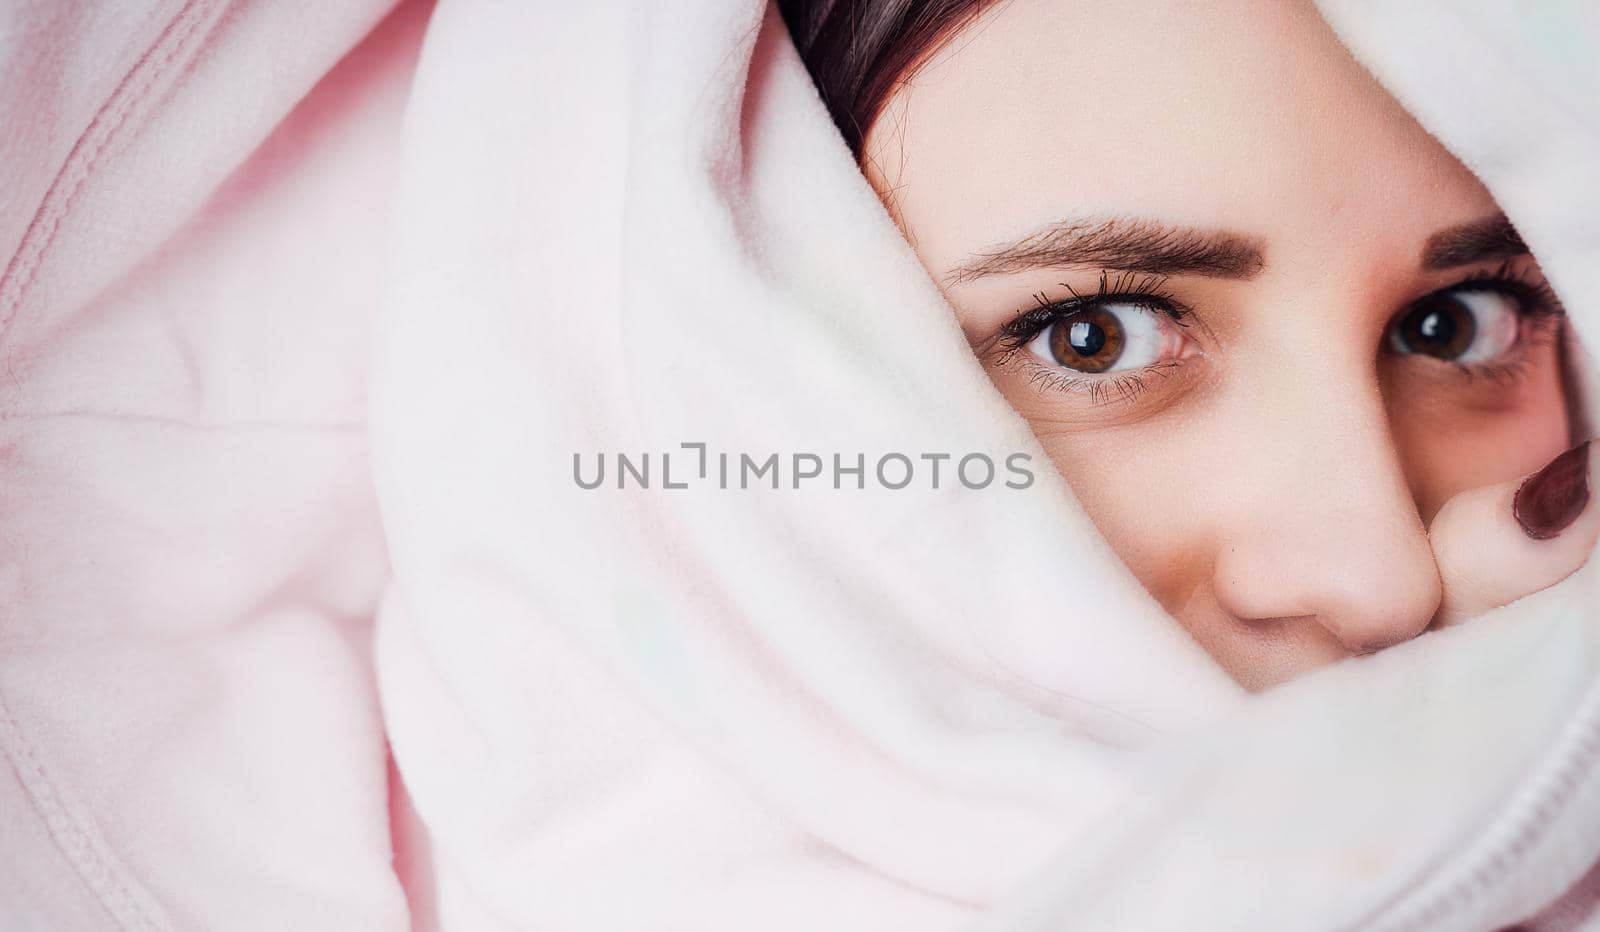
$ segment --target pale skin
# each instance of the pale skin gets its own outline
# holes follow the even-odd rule
[[[1600,530],[1594,505],[1554,540],[1532,541],[1512,519],[1510,501],[1519,481],[1574,444],[1560,357],[1565,326],[1532,257],[1520,249],[1489,192],[1351,58],[1309,4],[1264,0],[1217,4],[1002,0],[922,63],[890,98],[864,140],[862,167],[947,299],[997,387],[1023,416],[1102,533],[1159,602],[1242,685],[1259,690],[1328,663],[1381,649],[1552,585],[1583,564]],[[1041,331],[1004,328],[1030,310]]]

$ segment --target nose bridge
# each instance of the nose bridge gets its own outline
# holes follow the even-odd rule
[[[1344,334],[1313,334],[1265,355],[1272,360],[1232,379],[1229,421],[1249,426],[1247,481],[1240,484],[1219,544],[1214,586],[1221,605],[1243,620],[1310,616],[1354,652],[1367,652],[1410,638],[1425,629],[1439,605],[1441,581],[1393,439],[1376,375],[1375,355]]]

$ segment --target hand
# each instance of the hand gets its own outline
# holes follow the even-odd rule
[[[1465,491],[1450,499],[1435,517],[1428,531],[1443,584],[1443,599],[1435,622],[1437,626],[1456,624],[1557,583],[1585,564],[1600,534],[1600,507],[1592,504],[1596,459],[1590,456],[1592,441],[1566,452],[1530,478]]]

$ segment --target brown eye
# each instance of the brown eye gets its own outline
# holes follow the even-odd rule
[[[1049,351],[1054,362],[1076,371],[1098,373],[1108,370],[1120,359],[1127,341],[1127,336],[1121,321],[1106,309],[1096,307],[1080,311],[1051,325],[1048,334]]]
[[[1520,325],[1520,314],[1516,300],[1500,291],[1481,289],[1443,291],[1423,298],[1392,324],[1391,345],[1396,352],[1425,355],[1454,362],[1478,362],[1496,358],[1515,344]]]
[[[1426,298],[1411,309],[1397,324],[1396,335],[1404,350],[1450,360],[1460,357],[1472,343],[1476,334],[1476,323],[1473,313],[1461,300],[1448,292]]]
[[[1031,338],[1027,348],[1037,360],[1050,366],[1088,375],[1138,370],[1173,362],[1187,355],[1193,347],[1173,315],[1140,302],[1118,300],[1103,302],[1064,314]]]

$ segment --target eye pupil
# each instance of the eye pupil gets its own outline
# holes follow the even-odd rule
[[[1447,345],[1451,340],[1457,328],[1451,319],[1435,311],[1427,314],[1420,323],[1418,329],[1419,334],[1429,343],[1433,345]]]
[[[1122,355],[1126,342],[1125,328],[1118,316],[1105,308],[1093,307],[1078,312],[1052,326],[1049,337],[1051,355],[1058,364],[1082,372],[1096,373],[1105,371],[1113,366]]]
[[[1424,354],[1443,359],[1456,359],[1470,348],[1477,334],[1476,318],[1471,309],[1462,302],[1448,295],[1443,295],[1426,300],[1417,306],[1399,322],[1398,339],[1406,351]]]
[[[1068,341],[1072,349],[1080,356],[1091,357],[1100,352],[1106,342],[1106,333],[1098,324],[1087,321],[1076,321],[1071,324],[1068,331]]]

